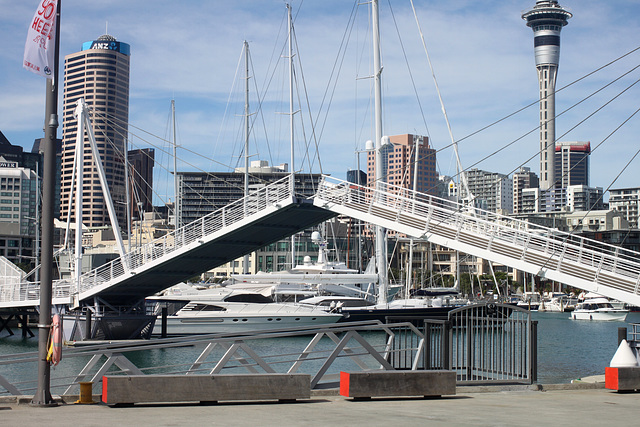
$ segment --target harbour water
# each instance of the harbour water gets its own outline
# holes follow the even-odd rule
[[[594,375],[602,375],[617,349],[618,328],[629,326],[621,322],[576,321],[570,319],[568,313],[544,313],[532,312],[532,319],[538,321],[538,384],[555,384],[568,383],[572,380]],[[192,361],[194,356],[187,353],[198,351],[190,347],[169,350],[158,350],[145,355],[144,366],[165,365],[184,362],[185,358]],[[37,351],[37,338],[23,339],[17,334],[11,337],[4,335],[0,338],[0,355]],[[271,343],[263,344],[277,346],[286,354],[288,346],[294,347],[294,342],[275,341]],[[30,376],[34,373],[23,373]]]

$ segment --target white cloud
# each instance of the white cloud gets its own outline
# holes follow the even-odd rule
[[[176,97],[181,143],[226,165],[235,163],[238,124],[220,124],[244,40],[250,41],[256,84],[263,86],[279,57],[284,41],[284,4],[280,1],[126,1],[92,2],[65,0],[63,7],[63,53],[76,52],[83,42],[103,35],[108,20],[109,32],[132,47],[130,123],[153,133],[164,134],[171,97]],[[534,0],[472,1],[429,0],[415,2],[455,137],[460,139],[536,100],[537,86],[531,31],[520,18],[520,12],[534,5]],[[293,2],[296,32],[313,116],[317,116],[334,64],[343,60],[340,78],[331,99],[331,109],[318,126],[323,171],[341,177],[356,164],[353,150],[370,137],[369,81],[355,79],[371,72],[367,12],[362,5],[359,20],[350,36],[348,53],[344,60],[336,55],[355,2],[333,0],[320,2]],[[639,5],[634,1],[564,0],[575,15],[563,31],[558,86],[565,85],[636,47]],[[4,45],[0,55],[2,104],[0,108],[0,131],[28,142],[41,135],[43,82],[20,68],[26,26],[36,6],[0,0],[0,31]],[[382,20],[385,133],[426,133],[387,1],[380,6]],[[449,138],[409,3],[393,1],[392,6],[434,147],[447,147]],[[469,167],[537,126],[537,105],[459,144],[463,161]],[[606,187],[633,154],[639,126],[634,119],[592,155],[592,184]],[[565,137],[571,140],[590,140],[594,146],[637,107],[637,87]],[[262,112],[270,132],[268,149],[259,122],[254,137],[261,147],[251,148],[266,157],[270,149],[275,162],[288,162],[288,134],[275,109]],[[557,95],[559,112],[638,63],[638,54]],[[536,132],[475,167],[506,173],[516,168],[537,150]],[[558,133],[565,131],[598,107],[592,100],[558,118]],[[438,154],[443,173],[452,173],[450,149]],[[626,187],[640,185],[633,173],[626,172],[619,182]],[[189,156],[189,162],[217,170],[217,165]],[[280,76],[270,89],[285,94]],[[611,90],[597,97],[601,105],[614,95]],[[626,77],[624,86],[637,77]],[[238,121],[234,111],[228,117]],[[275,94],[268,100],[277,103]]]

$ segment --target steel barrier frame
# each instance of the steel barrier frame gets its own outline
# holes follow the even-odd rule
[[[95,390],[101,389],[102,375],[141,375],[161,371],[166,374],[186,375],[199,374],[213,374],[239,369],[253,373],[268,373],[279,372],[296,373],[313,362],[318,366],[311,373],[311,388],[323,388],[328,384],[335,385],[339,374],[328,372],[339,359],[347,359],[352,362],[356,370],[394,370],[390,361],[394,352],[401,351],[423,354],[424,337],[421,332],[410,324],[383,324],[377,321],[367,321],[326,325],[313,328],[306,327],[288,328],[272,331],[258,331],[241,335],[225,334],[216,334],[187,337],[148,340],[132,343],[128,342],[97,345],[86,345],[64,348],[61,365],[52,370],[52,390],[62,390],[61,395],[77,394],[79,382],[91,381]],[[36,377],[11,382],[3,372],[9,371],[18,364],[36,363],[38,358],[37,352],[0,356],[0,395],[28,395],[35,390]],[[137,366],[131,359],[131,353],[157,349],[175,350],[187,346],[203,348],[193,360],[175,365],[144,367]],[[305,336],[310,339],[300,353],[261,355],[257,343],[265,339],[298,337]],[[397,328],[409,329],[418,337],[415,348],[396,349],[394,342]],[[71,374],[60,372],[66,361],[78,358],[89,359],[79,371]],[[370,344],[362,334],[376,332],[386,334],[382,344],[378,346]],[[216,360],[208,360],[216,349],[222,350],[222,356]],[[322,341],[330,346],[325,349],[319,349],[318,344]],[[418,369],[419,358],[415,358],[412,369]]]
[[[392,363],[396,369],[407,369],[407,352],[414,351],[410,356],[419,356],[417,369],[436,370],[452,370],[456,372],[458,385],[501,384],[532,384],[537,381],[537,322],[531,320],[530,311],[507,304],[484,303],[453,309],[448,316],[448,320],[426,319],[422,317],[389,317],[387,321],[398,322],[409,322],[421,331],[424,338],[423,352],[418,355],[411,344],[405,344],[406,349],[394,349]],[[396,343],[408,341],[415,344],[415,339],[408,330],[396,330]]]

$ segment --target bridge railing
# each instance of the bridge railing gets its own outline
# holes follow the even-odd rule
[[[380,183],[378,188],[371,188],[324,176],[315,197],[319,201],[333,203],[413,228],[418,236],[432,233],[479,248],[499,253],[510,258],[529,262],[548,270],[555,270],[620,290],[638,295],[640,282],[640,253],[512,218],[507,217],[386,183]],[[626,279],[624,284],[619,281],[621,277]]]
[[[158,239],[134,249],[126,255],[83,275],[80,293],[103,283],[108,282],[148,263],[159,259],[200,241],[203,237],[208,236],[251,216],[261,212],[265,209],[291,197],[289,186],[289,178],[285,177],[201,218],[194,221]]]
[[[193,244],[210,235],[263,211],[267,208],[292,197],[289,185],[289,177],[285,177],[236,201],[149,243],[139,246],[127,254],[82,275],[80,287],[65,280],[53,283],[53,298],[69,298],[76,293],[81,293],[124,276],[149,263],[181,250]],[[39,285],[32,282],[27,283],[0,285],[0,302],[35,301],[39,300]]]

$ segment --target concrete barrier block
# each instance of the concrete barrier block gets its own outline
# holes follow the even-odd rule
[[[146,375],[124,376],[104,376],[102,401],[108,405],[159,402],[212,402],[232,400],[287,400],[310,399],[310,376],[306,374],[217,374],[215,375]]]
[[[623,391],[627,391],[640,390],[640,367],[617,367],[619,368],[605,367],[605,388],[612,390]]]
[[[434,370],[432,371],[396,371],[346,372],[340,372],[340,394],[346,397],[361,398],[403,396],[433,396],[456,395],[456,376],[454,371]]]

